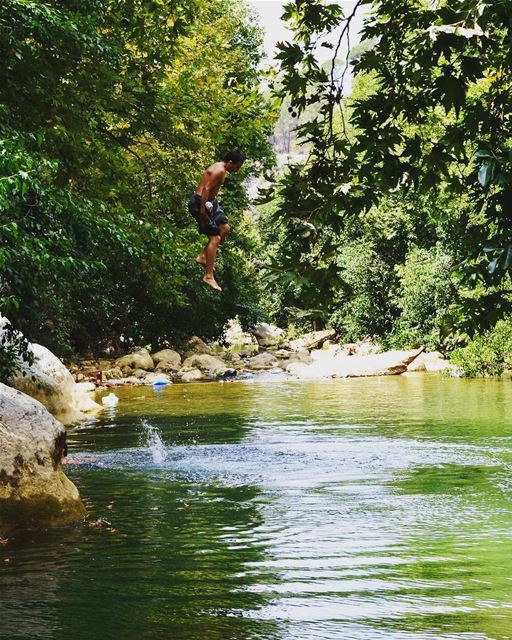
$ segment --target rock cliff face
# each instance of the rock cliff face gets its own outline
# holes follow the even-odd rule
[[[55,526],[69,524],[80,519],[84,513],[84,507],[76,487],[63,473],[60,462],[65,444],[65,428],[47,410],[41,403],[15,389],[0,384],[0,534],[4,534],[17,527]]]

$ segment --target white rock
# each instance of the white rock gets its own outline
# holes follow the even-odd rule
[[[433,372],[442,371],[451,368],[452,366],[444,357],[440,352],[435,351],[424,354],[423,361],[424,367],[427,372]]]
[[[313,379],[333,377],[357,377],[391,375],[397,375],[405,372],[408,365],[419,355],[420,350],[412,351],[392,351],[381,354],[357,357],[351,356],[337,355],[331,351],[318,351],[315,362],[297,373],[301,379]]]
[[[305,363],[297,361],[292,361],[284,366],[284,370],[291,375],[300,377],[308,368],[308,365]]]
[[[87,413],[93,413],[97,411],[100,405],[94,401],[94,396],[96,392],[96,387],[95,383],[85,382],[75,384],[74,401],[75,406],[80,412]]]
[[[96,386],[94,383],[90,382],[82,382],[80,383],[76,383],[75,390],[79,393],[95,393],[96,391]]]
[[[102,397],[102,404],[105,406],[109,407],[113,407],[117,405],[119,401],[119,399],[112,391],[109,395]]]
[[[42,402],[51,413],[64,423],[70,423],[84,419],[84,411],[95,411],[101,408],[90,398],[86,399],[84,393],[77,386],[71,374],[59,359],[44,346],[32,343],[31,348],[35,358],[34,364],[20,363],[18,372],[13,378],[12,383],[13,387]]]
[[[322,362],[329,361],[337,357],[341,357],[341,354],[339,346],[334,344],[325,349],[312,350],[310,354],[311,360],[317,362]]]

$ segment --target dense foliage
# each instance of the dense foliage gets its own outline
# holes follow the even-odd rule
[[[30,365],[34,363],[34,356],[30,344],[26,338],[19,332],[15,330],[11,323],[4,318],[0,318],[0,383],[9,384],[11,380],[13,373],[20,371],[19,365],[21,360]],[[25,370],[22,370],[22,376],[28,375]]]
[[[461,368],[463,374],[469,377],[484,376],[496,376],[512,369],[512,322],[502,320],[497,323],[493,329],[471,339],[465,347],[454,350],[451,355],[452,361]]]
[[[8,0],[0,4],[0,136],[0,276],[2,310],[29,339],[42,342],[59,353],[119,343],[119,336],[144,344],[173,340],[195,333],[204,337],[218,336],[227,318],[237,315],[246,323],[257,314],[258,291],[251,283],[251,222],[243,215],[247,198],[242,180],[272,164],[272,152],[266,140],[272,129],[272,112],[258,90],[258,66],[261,55],[261,36],[249,12],[236,0],[154,0],[149,3],[106,0]],[[200,269],[193,261],[203,243],[184,206],[204,168],[234,146],[240,146],[250,160],[237,177],[226,182],[225,207],[235,230],[220,254],[218,274],[226,293],[219,297],[202,286]]]
[[[352,13],[344,16],[340,5],[298,0],[286,4],[285,15],[294,31],[294,41],[281,44],[278,57],[281,66],[274,90],[289,102],[292,115],[297,115],[297,134],[310,151],[308,161],[291,166],[277,185],[278,197],[264,215],[280,228],[266,266],[280,316],[287,307],[289,321],[305,320],[338,325],[348,338],[374,336],[399,346],[421,342],[450,348],[483,326],[491,326],[510,309],[510,273],[512,268],[511,147],[512,105],[509,100],[512,54],[512,13],[507,2],[395,0],[358,0],[353,11],[367,9],[361,43],[350,59]],[[349,62],[356,75],[354,94],[346,96],[344,88]],[[332,64],[318,63],[318,47],[332,47]],[[337,47],[321,38],[327,31],[339,35]]]

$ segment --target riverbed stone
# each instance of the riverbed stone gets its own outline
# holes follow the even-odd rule
[[[291,375],[299,377],[304,374],[308,367],[308,364],[298,361],[292,361],[283,366],[285,371]]]
[[[123,377],[119,378],[107,380],[106,385],[107,388],[124,386],[129,384],[131,383],[127,382],[127,378]]]
[[[171,384],[172,382],[170,377],[168,374],[161,372],[150,372],[145,376],[144,383],[147,385],[154,385],[160,383]]]
[[[279,364],[283,369],[286,364],[294,362],[298,362],[308,364],[310,364],[314,361],[310,354],[307,350],[303,350],[294,352],[288,351],[286,358],[280,358],[277,352],[273,354],[277,357],[281,359]],[[279,351],[282,352],[282,350]]]
[[[184,371],[180,371],[178,375],[181,382],[187,383],[199,381],[203,379],[203,373],[200,369],[194,368],[196,369],[188,369]]]
[[[112,368],[112,367],[114,363],[112,360],[104,359],[100,359],[97,363],[97,368],[100,370],[104,371],[104,370]]]
[[[118,359],[115,363],[115,368],[120,368],[123,372],[128,368],[132,370],[141,369],[151,371],[154,369],[154,363],[147,349],[143,348],[126,355]]]
[[[182,360],[179,353],[171,349],[164,349],[152,354],[152,358],[155,364],[155,370],[164,372],[173,371],[177,371],[180,369]]]
[[[144,380],[140,378],[133,376],[128,376],[118,379],[112,379],[107,381],[106,384],[107,387],[126,386],[136,386],[144,384]]]
[[[223,360],[214,356],[206,354],[197,354],[186,358],[183,364],[183,368],[194,369],[198,369],[202,371],[224,371],[227,367]]]
[[[267,347],[276,346],[284,342],[286,335],[283,329],[267,323],[259,323],[252,329],[252,333],[261,347]]]
[[[241,364],[242,360],[239,353],[235,352],[227,351],[223,354],[223,358],[226,364],[235,367],[239,366]]]
[[[282,360],[287,360],[291,358],[294,354],[295,352],[288,349],[282,348],[279,349],[271,351],[275,357]]]
[[[103,372],[104,377],[107,381],[109,380],[116,379],[120,379],[123,377],[123,373],[121,369],[117,367],[113,367],[115,368],[108,369]]]
[[[245,368],[252,370],[265,370],[272,369],[278,367],[279,363],[276,357],[269,353],[264,352],[252,357],[251,357],[246,360],[244,364]]]
[[[309,332],[299,338],[290,341],[289,345],[292,350],[299,351],[317,349],[322,346],[324,342],[333,339],[337,332],[333,329],[325,329],[327,330]]]
[[[212,354],[212,350],[200,337],[194,336],[187,341],[185,350],[184,354],[184,358],[186,359],[193,355]]]
[[[84,413],[96,413],[98,405],[94,399],[97,388],[95,384],[90,382],[82,382],[76,383],[75,390],[75,405],[78,409],[80,411]]]
[[[413,372],[425,372],[426,370],[425,361],[427,354],[425,353],[421,353],[408,367],[408,371]]]
[[[226,380],[235,378],[238,374],[237,370],[232,368],[228,368],[223,371],[215,375],[215,379],[222,380]]]
[[[61,460],[65,443],[65,430],[62,424],[55,419],[40,402],[17,390],[0,383],[0,534],[4,534],[17,527],[56,526],[69,524],[83,518],[84,507],[76,487],[64,474],[61,467]]]

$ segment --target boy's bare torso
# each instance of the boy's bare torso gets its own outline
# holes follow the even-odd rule
[[[203,174],[196,190],[197,195],[201,195],[205,189],[206,190],[208,199],[215,198],[224,182],[227,172],[227,170],[224,162],[216,162],[208,167],[208,168]]]

